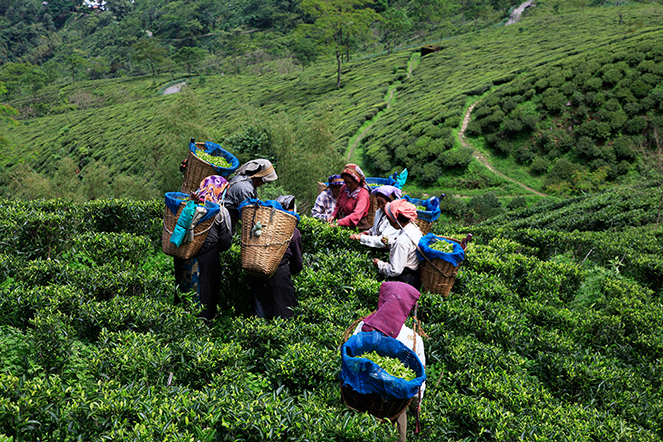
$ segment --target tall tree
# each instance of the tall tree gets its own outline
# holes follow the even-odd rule
[[[369,30],[372,23],[381,20],[381,16],[366,5],[373,4],[373,0],[302,0],[301,7],[304,12],[315,18],[315,22],[311,24],[303,24],[298,26],[299,32],[305,36],[314,39],[321,49],[331,52],[336,57],[337,67],[337,82],[336,87],[340,88],[342,56],[349,51],[349,45],[358,38],[369,35]]]
[[[412,29],[412,24],[405,9],[395,7],[386,9],[382,14],[383,20],[378,23],[378,29],[381,35],[380,39],[382,42],[387,44],[387,54],[389,55],[391,51],[391,45],[407,33]]]
[[[192,73],[192,69],[195,64],[203,60],[207,54],[207,52],[205,49],[196,47],[181,47],[176,53],[173,57],[174,61],[184,65],[189,75]]]
[[[167,50],[158,45],[154,38],[144,38],[132,45],[132,46],[136,52],[133,57],[138,61],[146,61],[152,73],[152,76],[155,76],[157,71],[158,66],[165,63]]]

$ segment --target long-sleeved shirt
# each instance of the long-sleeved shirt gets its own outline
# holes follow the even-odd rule
[[[389,246],[393,245],[395,238],[399,235],[399,230],[391,226],[387,217],[381,209],[377,209],[375,215],[373,226],[368,230],[368,234],[362,234],[360,237],[360,243],[367,246],[377,248],[383,248],[387,247],[382,241],[382,237],[387,237]]]
[[[342,185],[340,191],[336,206],[332,215],[337,221],[339,226],[354,227],[358,225],[361,220],[367,216],[370,205],[370,196],[368,188],[361,186],[354,190],[356,191],[350,192],[346,185]]]
[[[405,267],[415,270],[418,268],[419,262],[416,253],[418,243],[422,236],[420,229],[415,223],[411,221],[404,228],[400,230],[391,248],[389,258],[389,262],[377,261],[378,269],[381,274],[387,277],[395,277],[401,275]]]
[[[336,204],[336,200],[332,192],[332,188],[328,188],[320,193],[316,199],[314,206],[311,211],[311,216],[317,218],[327,221],[334,211]]]
[[[224,201],[224,205],[228,210],[231,219],[232,229],[234,231],[236,224],[239,219],[239,214],[238,207],[243,201],[249,198],[257,198],[257,191],[250,176],[242,175],[235,175],[229,182]]]
[[[283,259],[287,257],[289,259],[290,273],[293,275],[299,273],[303,268],[303,247],[301,235],[300,231],[296,228],[295,228],[289,245],[284,254],[284,258]]]

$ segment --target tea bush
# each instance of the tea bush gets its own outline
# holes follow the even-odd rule
[[[120,209],[130,203],[98,203],[99,217],[89,204],[41,203],[32,208],[24,202],[2,210],[22,210],[28,232],[55,227],[48,216],[59,210],[75,231],[62,246],[51,246],[51,257],[31,252],[25,240],[0,256],[0,434],[19,440],[88,440],[92,439],[193,440],[395,440],[395,428],[344,406],[339,394],[340,342],[354,323],[376,309],[381,279],[371,263],[372,257],[386,258],[386,251],[368,249],[349,239],[351,231],[304,217],[299,225],[304,245],[304,270],[293,278],[299,301],[293,319],[267,321],[249,316],[250,298],[237,235],[231,248],[222,255],[222,306],[220,315],[209,326],[199,320],[195,303],[174,304],[175,290],[171,259],[161,253],[159,223],[163,212],[151,203],[132,202],[137,206],[127,215]],[[423,433],[415,435],[410,424],[409,440],[611,440],[659,441],[663,436],[660,355],[663,351],[663,305],[660,297],[663,274],[659,258],[663,235],[652,227],[658,202],[653,185],[617,188],[592,196],[545,202],[510,211],[465,231],[441,220],[433,224],[435,234],[456,238],[474,234],[449,297],[423,292],[416,311],[425,333],[428,378],[420,418]],[[131,228],[132,213],[138,215],[145,230]],[[66,217],[65,212],[86,213],[86,217]],[[89,224],[90,219],[114,220]]]

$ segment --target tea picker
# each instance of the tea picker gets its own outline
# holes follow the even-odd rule
[[[425,387],[425,355],[421,329],[414,314],[414,330],[404,324],[416,305],[421,293],[409,284],[396,281],[388,281],[381,283],[377,310],[370,315],[358,321],[346,330],[341,348],[342,365],[341,370],[341,396],[347,406],[361,412],[366,412],[385,422],[396,422],[400,441],[406,441],[407,425],[407,408],[415,415],[416,421],[415,433],[419,433],[419,413]],[[374,351],[380,356],[395,359],[413,372],[410,380],[397,377],[366,357]]]

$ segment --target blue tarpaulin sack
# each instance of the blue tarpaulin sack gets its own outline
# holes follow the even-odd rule
[[[202,150],[211,156],[222,157],[231,165],[226,168],[210,164],[218,173],[218,175],[227,176],[231,174],[239,167],[240,163],[238,159],[232,154],[224,149],[219,145],[215,143],[206,141],[202,149],[194,142],[190,143],[190,151],[195,155],[197,150]]]
[[[386,178],[370,177],[365,178],[365,179],[371,190],[377,189],[379,187],[384,185],[388,185],[396,187],[396,180],[391,177]]]
[[[445,238],[437,236],[433,233],[429,233],[421,238],[419,242],[419,248],[429,260],[440,259],[450,263],[455,267],[459,265],[465,259],[465,252],[460,244]],[[453,244],[453,253],[448,253],[433,249],[431,245],[438,241],[444,241]],[[417,254],[420,261],[425,258],[417,251]]]
[[[340,375],[343,386],[349,386],[357,392],[363,394],[376,394],[386,400],[395,400],[408,399],[415,396],[426,379],[425,369],[415,352],[396,339],[386,336],[379,332],[360,332],[350,337],[341,347],[342,366]],[[395,358],[399,360],[407,367],[414,371],[416,378],[410,381],[393,376],[369,359],[356,356],[375,351],[381,356]]]
[[[423,206],[426,210],[417,209],[417,214],[418,218],[429,222],[433,222],[438,219],[441,213],[440,205],[440,201],[438,197],[434,196],[426,200],[424,200],[413,198],[408,195],[405,195],[404,198],[416,206]]]
[[[300,216],[296,212],[292,211],[285,210],[279,202],[275,200],[268,200],[264,201],[257,199],[246,199],[238,206],[238,210],[240,214],[240,220],[243,207],[254,205],[268,207],[276,209],[296,217],[297,221],[297,225],[300,221]]]

